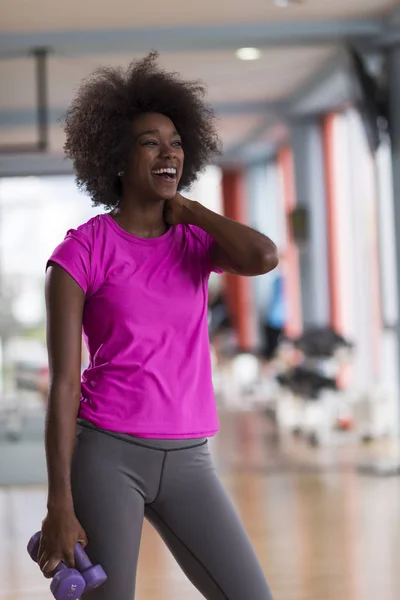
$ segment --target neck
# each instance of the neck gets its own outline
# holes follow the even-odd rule
[[[165,200],[146,201],[142,198],[135,198],[124,195],[119,205],[113,210],[111,214],[118,224],[124,229],[130,233],[139,237],[148,238],[158,237],[164,234],[167,230],[168,226],[164,218],[164,208]]]

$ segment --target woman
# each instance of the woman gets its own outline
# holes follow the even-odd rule
[[[73,550],[78,539],[86,546],[92,561],[102,565],[109,578],[101,588],[87,594],[88,600],[131,600],[134,596],[137,559],[144,516],[155,526],[188,577],[207,599],[268,600],[273,598],[246,534],[215,473],[206,441],[218,431],[218,424],[212,387],[207,327],[207,283],[211,271],[256,275],[272,270],[277,264],[276,248],[268,238],[251,229],[216,214],[182,196],[178,191],[190,185],[219,149],[212,112],[202,101],[204,89],[196,82],[187,82],[158,68],[155,53],[131,65],[127,72],[106,68],[84,82],[66,118],[66,153],[74,162],[78,185],[90,195],[95,205],[105,205],[109,211],[68,232],[49,260],[46,278],[46,299],[50,380],[46,435],[48,474],[48,513],[43,522],[39,564],[48,577],[59,561],[74,565]],[[81,333],[82,326],[91,362],[80,380]]]

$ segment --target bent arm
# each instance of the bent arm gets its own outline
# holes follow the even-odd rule
[[[80,399],[82,319],[85,296],[83,291],[70,275],[58,265],[50,264],[46,276],[46,285],[47,341],[50,377],[49,382],[49,394],[45,433],[45,442],[48,478],[48,510],[67,511],[73,510],[73,504],[71,488],[71,466],[76,434],[76,422]]]
[[[214,238],[215,243],[212,249],[212,261],[214,268],[239,275],[254,276],[271,272],[278,264],[279,260],[276,246],[269,238],[256,230],[220,215],[206,208],[199,203],[187,200],[185,207],[185,221],[204,230]]]

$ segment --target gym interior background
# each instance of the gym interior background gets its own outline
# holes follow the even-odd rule
[[[123,65],[155,48],[160,51],[160,63],[188,78],[203,78],[218,117],[225,153],[187,193],[214,210],[251,225],[270,236],[279,245],[280,265],[276,272],[251,280],[229,276],[213,276],[210,281],[210,328],[215,386],[223,428],[212,444],[217,465],[236,503],[278,600],[397,600],[399,596],[400,506],[399,274],[400,236],[400,7],[395,0],[263,0],[187,3],[175,0],[155,6],[116,0],[112,3],[2,0],[0,12],[0,565],[0,600],[51,598],[48,585],[26,553],[26,542],[44,518],[46,493],[43,430],[47,383],[43,289],[45,260],[67,231],[97,212],[75,187],[71,164],[63,158],[62,118],[79,81],[99,65]],[[150,527],[145,526],[137,598],[199,598]]]

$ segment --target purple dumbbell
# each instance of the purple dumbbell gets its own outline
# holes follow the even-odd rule
[[[81,596],[84,591],[88,591],[97,588],[105,582],[107,577],[104,571],[100,565],[93,566],[85,551],[79,542],[75,548],[74,556],[76,569],[68,569],[65,564],[61,563],[54,572],[58,576],[53,575],[53,581],[51,587],[51,591],[57,600],[66,600],[68,599],[75,600]],[[40,540],[40,532],[37,532],[31,539],[28,545],[28,553],[36,563]],[[61,578],[63,581],[62,591],[59,592],[60,585],[57,581]],[[70,588],[67,587],[70,581]],[[61,577],[61,573],[66,573]]]
[[[101,586],[106,581],[107,577],[103,569],[100,565],[92,565],[92,564],[81,544],[76,544],[74,555],[75,559],[75,566],[82,576],[86,584],[85,592]]]
[[[86,584],[84,578],[76,569],[68,568],[64,563],[60,562],[52,573],[52,581],[50,587],[52,594],[56,600],[78,600],[86,588]],[[29,554],[36,563],[38,559],[38,553],[40,541],[40,532],[37,532],[29,541],[27,549]]]

